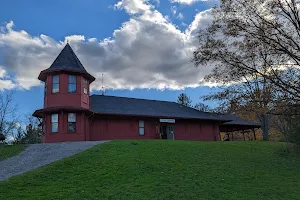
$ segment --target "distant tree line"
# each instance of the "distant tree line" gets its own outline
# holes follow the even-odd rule
[[[0,94],[0,143],[39,143],[42,141],[42,137],[43,133],[41,128],[40,123],[37,118],[35,118],[29,114],[30,115],[22,116],[18,111],[18,106],[14,102],[14,92],[10,91],[2,91]]]

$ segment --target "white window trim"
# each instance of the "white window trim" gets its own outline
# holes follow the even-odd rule
[[[77,122],[76,117],[76,113],[68,113],[68,132],[72,133],[76,133],[76,120]],[[73,132],[74,131],[69,131],[69,123],[74,123],[75,125],[75,131]],[[71,114],[75,116],[75,119],[74,120],[70,120],[69,117]]]
[[[139,134],[140,136],[144,136],[145,134],[145,124],[144,120],[139,120]],[[144,131],[141,131],[142,130]]]
[[[52,78],[52,93],[59,93],[59,89],[60,77],[59,75],[53,75]],[[58,82],[56,83],[54,83],[54,77],[58,77]],[[54,91],[54,85],[56,85],[57,83],[58,87],[57,91]]]
[[[77,91],[77,76],[76,75],[69,75],[68,78],[68,93],[76,93]],[[75,91],[70,91],[69,88],[70,85],[75,85]],[[71,84],[70,79],[71,76],[74,77],[75,77],[75,82],[74,83],[72,82]]]
[[[59,129],[59,115],[56,113],[52,114],[51,115],[51,120],[50,118],[51,122],[50,120],[51,124],[50,122],[51,126],[51,133],[57,133]],[[53,126],[52,126],[54,123],[57,124],[57,131],[53,131]],[[57,115],[57,122],[54,122],[53,120],[53,116],[56,115]]]

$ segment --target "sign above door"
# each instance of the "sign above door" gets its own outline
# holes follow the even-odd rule
[[[165,123],[175,123],[175,119],[159,119],[160,122]]]

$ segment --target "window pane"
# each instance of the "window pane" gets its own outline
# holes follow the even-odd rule
[[[54,83],[58,84],[59,82],[59,75],[54,75],[53,78],[53,83]]]
[[[51,126],[51,132],[58,132],[58,123],[52,123]]]
[[[76,132],[76,123],[68,123],[68,132]]]
[[[59,84],[53,84],[52,89],[52,93],[56,93],[59,92]]]
[[[144,127],[144,121],[143,120],[139,120],[139,125],[140,129],[142,127]]]
[[[52,114],[51,117],[51,122],[58,122],[58,114]]]
[[[74,75],[69,75],[69,83],[73,83],[76,84],[76,76]]]
[[[139,128],[139,133],[140,135],[144,135],[144,128]]]
[[[69,84],[68,87],[68,92],[71,93],[75,93],[76,91],[76,84]]]
[[[68,122],[76,122],[76,114],[74,113],[68,113]]]
[[[87,88],[84,88],[84,94],[87,94]]]

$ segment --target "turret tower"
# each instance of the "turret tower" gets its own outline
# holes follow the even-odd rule
[[[88,127],[88,119],[87,117],[90,112],[90,101],[89,97],[90,89],[89,90],[90,84],[96,79],[88,73],[68,43],[66,45],[52,64],[48,69],[41,71],[38,79],[45,83],[44,100],[44,108],[40,110],[35,111],[33,115],[43,119],[44,142],[80,141],[89,140]]]

